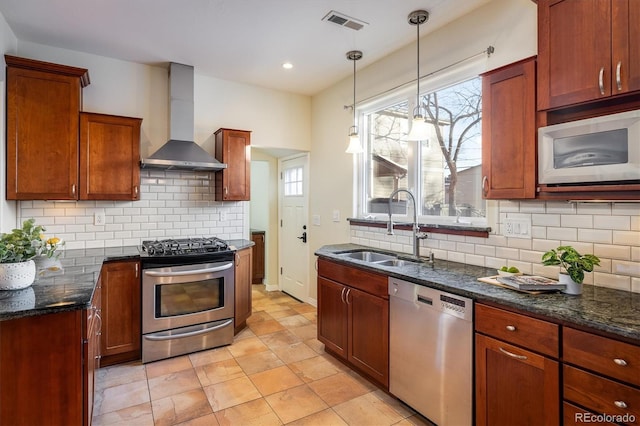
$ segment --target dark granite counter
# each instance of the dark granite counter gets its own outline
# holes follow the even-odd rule
[[[588,328],[618,335],[640,345],[640,294],[584,284],[583,294],[577,296],[567,295],[559,292],[532,295],[489,284],[478,282],[477,278],[496,275],[495,269],[469,265],[436,259],[432,267],[425,263],[406,262],[403,266],[383,266],[353,259],[338,254],[359,249],[367,249],[384,252],[374,248],[352,244],[325,245],[316,251],[316,255],[340,262],[371,270],[411,282],[471,298],[479,302],[493,303],[531,313],[535,316],[550,318],[562,324]]]
[[[102,264],[106,262],[123,260],[136,259],[140,258],[138,246],[127,246],[123,247],[67,250],[61,251],[57,263],[51,268],[47,268],[48,264],[41,265],[37,263],[37,273],[35,282],[29,287],[21,290],[0,290],[0,321],[8,320],[23,317],[48,314],[58,312],[82,309],[89,307]],[[233,250],[239,250],[255,245],[252,241],[238,239],[227,241]]]

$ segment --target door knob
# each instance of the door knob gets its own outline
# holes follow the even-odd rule
[[[296,238],[303,240],[301,241],[304,243],[308,242],[307,241],[307,234],[305,230],[302,234],[302,236]]]

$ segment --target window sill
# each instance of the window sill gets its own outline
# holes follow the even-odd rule
[[[484,227],[470,226],[463,224],[419,224],[420,230],[422,232],[438,233],[443,234],[458,235],[488,238],[491,231],[491,227]],[[351,226],[364,226],[376,228],[386,228],[388,222],[386,221],[372,219],[348,218],[348,220]],[[412,224],[405,222],[394,222],[394,229],[405,230],[412,230]]]

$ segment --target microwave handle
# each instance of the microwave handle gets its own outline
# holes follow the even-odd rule
[[[217,272],[229,269],[233,267],[233,262],[229,262],[220,266],[208,268],[198,268],[194,269],[177,271],[173,272],[163,272],[149,270],[143,272],[148,276],[161,277],[182,276],[187,275],[208,273],[213,272]]]

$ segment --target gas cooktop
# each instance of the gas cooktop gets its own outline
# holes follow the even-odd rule
[[[232,251],[226,241],[216,237],[198,237],[194,238],[186,238],[142,241],[141,255],[147,257],[197,256],[209,254],[223,253]]]

